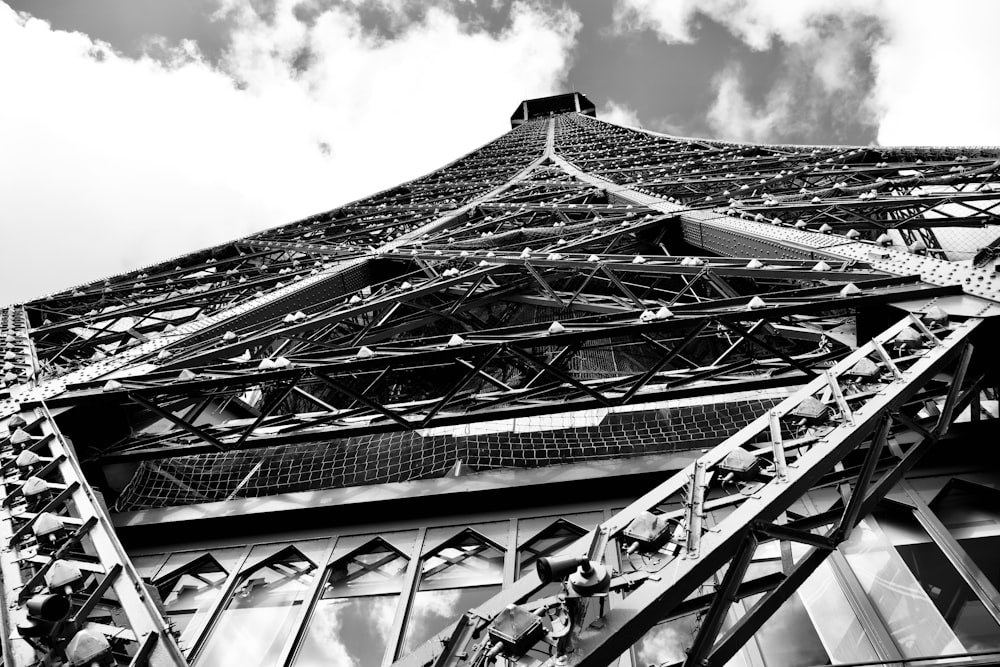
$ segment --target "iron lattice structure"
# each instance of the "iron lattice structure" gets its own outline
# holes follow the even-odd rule
[[[599,561],[608,543],[660,552],[656,560],[634,560],[609,585],[629,594],[601,611],[603,620],[516,650],[579,666],[609,664],[657,621],[703,610],[689,664],[724,664],[932,445],[955,436],[955,415],[996,397],[996,365],[981,343],[1000,310],[990,235],[978,237],[972,250],[960,250],[963,229],[990,234],[1000,212],[1000,150],[993,148],[898,148],[752,145],[666,136],[604,122],[575,94],[575,109],[562,98],[521,104],[511,132],[431,174],[337,209],[193,254],[7,308],[3,315],[4,520],[0,522],[5,665],[23,666],[62,661],[87,642],[105,646],[116,664],[184,665],[187,659],[115,534],[108,508],[117,512],[437,477],[470,469],[523,468],[672,451],[675,443],[630,432],[617,447],[553,446],[543,451],[433,435],[435,430],[496,420],[568,415],[683,399],[738,400],[755,414],[721,426],[712,449],[565,550]],[[535,615],[567,603],[538,595],[545,583],[530,573],[400,660],[402,665],[481,665],[520,658],[492,632],[515,610]],[[770,540],[809,548],[777,575],[745,577],[754,549]],[[723,632],[723,617],[733,599],[764,593],[752,611]],[[39,617],[39,595],[67,600],[70,612],[52,624]],[[643,521],[660,527],[665,540],[651,546],[635,536]],[[802,504],[804,494],[818,488],[836,490],[828,505]],[[577,616],[596,603],[585,599],[569,605]]]

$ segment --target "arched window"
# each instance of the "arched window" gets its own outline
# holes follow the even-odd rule
[[[460,617],[463,613],[488,599],[500,590],[503,578],[504,549],[474,530],[467,528],[426,554],[422,559],[419,585],[410,610],[404,639],[403,654],[407,653]]]
[[[213,607],[223,592],[229,573],[245,548],[240,547],[210,551],[181,553],[171,556],[152,583],[157,588],[170,621],[179,635],[181,647],[186,650],[205,622]]]
[[[277,548],[267,545],[255,548],[250,555],[206,640],[205,648],[197,657],[197,664],[212,667],[251,667],[275,664],[296,622],[297,614],[308,595],[317,567],[314,553],[305,553],[310,549],[300,544]]]
[[[538,558],[556,554],[586,534],[587,530],[563,518],[558,518],[526,541],[522,543],[518,550],[517,577],[522,577],[535,569]]]
[[[307,623],[303,638],[292,663],[293,667],[326,667],[333,665],[349,664],[358,667],[376,667],[381,664],[391,630],[408,561],[407,557],[378,536],[332,564],[328,569],[322,591]]]

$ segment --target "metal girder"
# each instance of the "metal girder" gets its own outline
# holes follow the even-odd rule
[[[313,377],[339,375],[341,386],[349,387],[357,373],[363,378],[375,373],[462,363],[462,355],[481,353],[476,350],[502,347],[508,343],[527,349],[575,342],[576,349],[587,341],[631,339],[658,346],[651,334],[660,335],[711,320],[759,322],[779,321],[783,315],[852,307],[876,300],[902,298],[896,289],[914,289],[903,278],[859,282],[859,293],[843,299],[834,286],[773,293],[774,304],[748,310],[746,297],[675,307],[673,320],[644,322],[628,313],[611,322],[564,321],[564,333],[554,334],[545,325],[467,334],[462,346],[450,347],[446,338],[424,339],[419,346],[405,351],[397,341],[383,349],[373,344],[370,358],[360,358],[356,348],[332,349],[321,357],[292,357],[293,365],[287,369],[259,370],[255,361],[194,368],[197,374],[179,377],[158,371],[119,379],[121,389],[104,388],[99,380],[49,400],[55,405],[109,404],[119,392],[152,398],[234,395],[251,385],[290,382],[299,389],[308,389]],[[596,401],[594,394],[606,393],[612,403],[630,400],[641,388],[644,401],[655,397],[686,396],[757,386],[786,386],[800,381],[798,374],[773,374],[777,368],[766,364],[758,367],[772,376],[759,381],[747,374],[756,365],[743,363],[711,364],[682,373],[672,371],[653,383],[639,374],[595,385],[591,382],[578,387],[543,368],[539,375],[551,379],[538,390],[508,385],[506,391],[460,395],[446,411],[435,417],[435,424],[454,424],[491,418],[499,408],[509,415],[524,409],[539,414],[563,410],[567,400],[581,407]],[[100,455],[103,461],[142,459],[219,450],[214,440],[230,448],[251,448],[390,430],[397,424],[410,429],[407,414],[422,409],[420,401],[402,409],[365,399],[361,411],[349,407],[303,418],[282,413],[259,425],[279,424],[281,428],[262,437],[249,433],[243,421],[198,430],[195,441],[185,441],[174,433],[132,438],[132,444],[105,449]],[[361,426],[354,420],[366,412],[377,420]],[[366,304],[348,308],[377,312],[380,304]],[[609,260],[615,266],[628,268],[645,266]],[[825,357],[809,357],[806,366],[823,362]],[[708,379],[719,384],[697,386]],[[357,390],[351,395],[355,400],[364,395]],[[625,397],[618,393],[619,386],[627,390]],[[566,394],[575,389],[575,397]]]
[[[350,387],[353,378],[393,369],[397,379],[410,368],[415,371],[435,365],[439,369],[453,368],[463,374],[469,371],[464,358],[497,359],[500,368],[504,359],[523,360],[553,381],[544,391],[561,388],[547,408],[536,401],[544,395],[525,393],[537,378],[521,386],[508,386],[492,393],[479,390],[450,405],[441,422],[458,423],[492,417],[497,400],[511,403],[509,410],[530,397],[535,412],[559,411],[570,405],[628,403],[642,390],[644,400],[663,393],[684,393],[684,389],[712,393],[737,381],[714,385],[696,385],[716,375],[732,374],[738,367],[712,364],[715,353],[709,354],[708,366],[669,371],[654,381],[664,364],[676,359],[685,346],[712,326],[711,339],[717,332],[736,331],[743,337],[749,333],[736,322],[751,321],[758,330],[762,323],[779,319],[792,306],[786,298],[784,305],[747,310],[740,299],[730,310],[718,308],[705,312],[678,311],[668,319],[631,320],[586,324],[565,321],[559,333],[538,327],[469,335],[457,346],[445,338],[424,340],[422,346],[406,351],[397,344],[390,348],[370,347],[366,357],[353,353],[340,357],[297,361],[284,369],[259,370],[255,367],[239,369],[240,364],[204,369],[187,377],[149,375],[119,380],[120,388],[99,387],[74,391],[49,400],[52,405],[112,404],[129,400],[139,403],[215,448],[256,447],[283,441],[280,433],[261,439],[249,435],[242,424],[198,428],[178,415],[167,415],[152,399],[221,395],[222,390],[232,394],[262,383],[304,387],[319,381],[363,403],[371,415],[384,417],[409,429],[413,427],[407,413],[421,413],[427,401],[397,407],[383,406]],[[617,346],[631,340],[650,346],[654,356],[645,371],[604,381],[581,382],[527,351],[555,346],[577,349],[594,340],[613,340]],[[812,367],[836,357],[812,354],[791,356],[752,333],[751,340],[768,352],[732,379],[753,383],[754,378],[745,372],[771,359],[804,375],[769,372],[771,383],[792,384],[816,372]],[[328,436],[338,431],[357,432],[356,420],[349,426],[339,420],[362,415],[355,408],[311,417],[300,425],[312,424],[312,429],[295,428],[296,438]],[[433,414],[419,417],[424,427],[454,398],[465,382],[457,382],[442,400],[433,398]],[[864,293],[845,298],[819,300],[815,306],[839,309],[867,302]],[[176,443],[176,453],[199,451],[198,445]],[[665,335],[677,341],[666,346],[652,337]],[[802,313],[810,308],[798,301],[793,310]],[[155,436],[158,441],[176,439],[170,433]],[[385,422],[369,427],[384,430],[392,425]],[[142,438],[133,438],[141,450]],[[243,434],[234,442],[232,433]]]
[[[366,237],[364,244],[352,240],[351,250],[340,255],[340,261],[320,267],[307,265],[292,270],[299,259],[287,258],[288,267],[275,270],[277,276],[268,279],[274,284],[267,293],[257,293],[208,315],[189,320],[176,327],[167,319],[155,327],[156,338],[121,350],[97,350],[90,364],[77,364],[74,369],[42,382],[37,389],[25,393],[26,400],[39,400],[61,393],[65,379],[101,377],[140,360],[147,361],[172,344],[200,340],[198,335],[217,330],[220,334],[235,323],[251,324],[278,313],[293,312],[307,304],[328,298],[327,281],[348,268],[356,266],[367,256],[388,251],[403,241],[400,237],[369,250]],[[27,309],[39,312],[38,319],[66,310],[58,304],[81,304],[71,316],[84,315],[82,308],[92,308],[88,300],[104,298],[105,290],[130,290],[129,298],[135,301],[150,298],[143,291],[154,290],[156,280],[173,287],[180,276],[213,271],[218,274],[218,263],[212,255],[225,246],[197,253],[195,261],[183,258],[144,268],[106,281],[78,287],[26,304]],[[541,163],[546,143],[545,134],[538,132],[538,123],[514,131],[422,179],[439,178],[464,164],[479,164],[503,176],[499,181],[481,181],[473,191],[479,199],[486,199],[504,192],[530,173],[532,166]],[[470,211],[479,200],[470,197],[469,202],[457,205],[451,199],[444,208],[444,215],[432,215],[406,226],[406,233],[418,236]],[[286,236],[301,237],[322,232],[327,213],[247,238],[252,240]],[[134,313],[149,313],[152,307],[123,303],[119,299],[104,313],[97,311],[87,314],[86,324],[95,318],[114,319],[122,304],[132,308]],[[405,185],[367,199],[375,200],[374,209],[406,189]],[[12,415],[19,407],[16,402],[0,399],[0,415]],[[35,322],[40,337],[46,330],[57,331],[55,324]],[[229,287],[242,293],[249,289],[234,276]],[[447,200],[447,179],[438,189]],[[222,261],[239,262],[246,261],[238,255]],[[367,226],[362,224],[356,234],[367,235]],[[165,300],[169,307],[181,302]],[[307,255],[299,255],[304,259],[314,260]]]
[[[100,501],[81,473],[76,454],[57,429],[45,399],[61,395],[69,384],[144,373],[172,355],[239,326],[251,328],[297,309],[336,298],[369,284],[367,275],[349,284],[367,269],[367,261],[406,240],[406,234],[422,234],[467,215],[480,201],[510,190],[543,159],[548,134],[533,123],[424,178],[439,185],[423,189],[419,195],[408,194],[406,186],[374,196],[371,207],[352,216],[356,228],[348,235],[336,231],[329,239],[337,247],[331,262],[325,246],[307,240],[337,227],[337,215],[315,217],[243,241],[63,292],[26,305],[5,310],[5,352],[13,377],[6,397],[0,397],[0,416],[13,418],[12,432],[1,443],[6,481],[0,530],[5,538],[0,560],[3,576],[3,658],[9,667],[62,661],[66,642],[80,631],[110,638],[118,665],[187,665],[185,659],[110,528]],[[78,568],[83,573],[64,584],[83,587],[80,593],[72,593],[72,615],[35,637],[25,624],[25,599],[44,590],[46,572]],[[154,414],[169,420],[217,450],[221,443],[195,422],[209,403],[203,399],[174,415],[175,404],[162,404],[137,395],[132,398]],[[234,437],[234,444],[239,447],[297,386],[286,382]],[[32,526],[41,512],[59,513],[59,546],[51,553],[33,537]],[[25,508],[25,490],[38,487],[49,497],[40,507]],[[13,461],[23,447],[37,450],[38,459],[21,470]],[[41,351],[45,378],[35,386],[34,350]],[[404,204],[407,214],[385,213],[386,202]],[[449,181],[451,171],[468,181],[468,187],[458,188]],[[29,403],[28,423],[18,425],[18,413]],[[63,583],[51,583],[51,593],[63,594]],[[377,229],[377,249],[366,245]],[[482,361],[467,373],[479,376]],[[239,246],[263,248],[244,254]],[[414,206],[432,208],[421,214]]]
[[[372,401],[368,404],[362,402],[371,414],[384,415],[385,419],[358,424],[348,423],[351,418],[368,415],[358,410],[334,410],[327,414],[285,414],[276,419],[273,432],[248,437],[240,446],[236,445],[236,433],[245,431],[246,425],[243,421],[229,424],[215,432],[227,446],[227,450],[250,450],[284,445],[327,442],[332,439],[387,433],[401,429],[410,430],[420,425],[405,421],[408,413],[416,411],[413,406],[401,410]],[[537,390],[519,395],[502,392],[482,395],[482,408],[474,412],[458,411],[436,415],[430,425],[436,427],[451,426],[507,418],[557,414],[570,410],[579,410],[627,404],[623,398],[612,397],[601,401],[589,397],[566,401],[560,387],[549,386],[544,390]],[[217,452],[217,448],[201,439],[185,437],[183,433],[173,431],[146,438],[136,437],[90,453],[88,460],[95,460],[107,464],[150,460]],[[758,391],[797,386],[802,381],[800,375],[740,381],[736,380],[700,386],[685,386],[681,382],[651,385],[640,396],[643,403],[717,395],[722,392]],[[463,406],[454,402],[452,406],[458,408]],[[358,390],[353,397],[363,396]]]
[[[658,573],[637,569],[614,580],[635,590],[606,614],[601,628],[576,628],[568,664],[609,664],[653,622],[685,610],[708,609],[689,662],[722,664],[928,447],[943,436],[955,414],[978,397],[979,376],[967,382],[975,320],[934,332],[917,319],[906,320],[859,347],[849,329],[854,315],[893,302],[925,303],[964,292],[997,301],[1000,283],[990,271],[944,262],[935,234],[943,227],[991,225],[997,222],[998,150],[757,146],[658,136],[571,114],[526,124],[435,172],[346,206],[189,256],[56,294],[5,312],[11,380],[0,400],[0,417],[33,407],[49,431],[33,444],[40,449],[63,443],[47,410],[56,405],[110,415],[168,419],[176,430],[139,429],[120,442],[81,443],[86,460],[123,461],[307,442],[354,434],[406,430],[655,399],[771,387],[802,387],[792,397],[607,523],[592,547],[621,537],[630,519],[669,500],[687,505],[670,518],[684,531]],[[482,652],[473,637],[507,602],[525,602],[539,582],[524,580],[465,617],[446,648],[428,643],[406,664],[453,664],[458,646]],[[177,655],[161,620],[126,595],[134,661],[170,665]],[[781,577],[743,582],[742,574],[757,542],[803,543],[814,550],[795,564],[790,556]],[[764,466],[753,494],[717,496],[722,458],[739,450]],[[36,472],[54,480],[54,504],[91,492],[68,445]],[[125,558],[108,547],[97,555],[99,573],[77,616],[85,616],[102,593],[135,577]],[[854,485],[850,496],[812,516],[785,511],[814,485]],[[612,377],[573,370],[591,353],[621,353],[630,365]],[[751,592],[766,594],[756,607],[719,640],[726,604]],[[863,356],[880,365],[880,376],[864,391],[848,366]],[[809,397],[824,404],[823,418],[805,426],[792,414]],[[72,518],[78,530],[99,535],[104,517],[96,504],[94,516]],[[242,404],[221,424],[205,424],[206,409]],[[25,652],[6,617],[5,659]],[[915,349],[893,343],[895,334],[910,326],[923,344]],[[905,451],[884,441],[904,429],[918,439]],[[24,542],[32,522],[14,518],[11,540]],[[709,506],[732,512],[718,524],[703,514]],[[696,594],[704,582],[722,584],[717,595]],[[686,243],[727,257],[695,257]],[[918,410],[918,405],[935,400],[935,420]],[[1000,311],[984,299],[978,317]],[[728,562],[729,572],[719,583],[711,576]],[[5,585],[13,568],[1,553]],[[320,412],[294,412],[295,400]],[[261,398],[239,398],[253,387]]]
[[[100,499],[83,475],[71,446],[59,431],[48,408],[43,405],[4,421],[9,435],[0,442],[4,481],[0,494],[0,570],[4,631],[0,636],[5,667],[25,667],[62,660],[68,645],[79,633],[97,635],[117,653],[128,656],[132,663],[160,667],[185,667],[187,662],[174,641],[170,630],[120,544]],[[66,600],[70,611],[65,619],[32,618],[26,603],[35,596],[50,594]],[[59,525],[57,530],[36,531],[36,524],[44,515]],[[33,626],[36,631],[19,630]]]
[[[323,282],[330,276],[322,273],[276,289],[250,302],[220,311],[214,315],[188,322],[164,334],[111,355],[106,356],[74,371],[41,382],[20,392],[17,401],[6,399],[0,400],[0,417],[10,416],[18,411],[20,402],[36,402],[61,394],[68,384],[100,378],[155,357],[157,353],[171,344],[202,332],[208,328],[233,318],[237,318],[260,308],[273,307],[287,297]],[[339,266],[334,271],[343,267]]]
[[[829,207],[840,204],[840,197],[864,194],[867,207],[894,208],[900,189],[949,187],[960,193],[966,190],[990,192],[1000,183],[998,149],[953,149],[943,162],[889,155],[890,162],[871,163],[867,150],[859,147],[759,147],[658,137],[644,131],[627,130],[605,122],[577,115],[558,118],[566,138],[559,142],[553,160],[581,181],[605,188],[614,200],[681,216],[686,241],[719,254],[765,258],[792,257],[870,262],[871,267],[897,275],[919,275],[928,283],[961,285],[966,292],[997,301],[1000,296],[1000,282],[985,268],[969,267],[855,238],[807,230],[806,225],[780,215],[780,208],[802,202]],[[619,159],[632,163],[639,172],[683,168],[689,171],[683,180],[691,195],[679,199],[636,177],[624,178],[603,168],[591,142],[610,141],[620,148],[625,139],[637,154],[619,153]],[[877,155],[908,151],[929,157],[943,150],[880,148]],[[721,185],[707,189],[697,174],[718,173]],[[983,224],[1000,222],[989,212]],[[936,211],[950,205],[943,196]],[[814,228],[827,221],[816,217]],[[931,218],[928,226],[937,226],[938,218]],[[748,181],[739,186],[738,174]],[[582,136],[574,143],[574,133]]]
[[[617,299],[616,293],[628,299],[633,307],[644,308],[675,304],[677,297],[639,300],[623,281],[624,276],[690,275],[690,267],[680,265],[678,260],[653,260],[637,265],[628,258],[603,256],[597,264],[604,278],[610,277],[611,294],[601,297],[572,293],[567,289],[554,289],[550,283],[554,278],[562,284],[579,279],[578,269],[589,265],[583,258],[567,257],[560,259],[515,259],[506,255],[486,258],[462,258],[453,269],[459,275],[438,277],[423,281],[411,277],[414,284],[401,280],[379,286],[374,294],[303,316],[303,321],[290,323],[278,321],[263,327],[248,326],[232,329],[237,337],[228,342],[219,337],[204,342],[199,349],[172,348],[171,357],[157,364],[164,370],[196,367],[213,358],[235,357],[245,350],[257,348],[277,339],[304,335],[324,327],[369,317],[380,310],[403,304],[406,308],[393,311],[395,318],[379,322],[378,329],[395,326],[428,299],[440,295],[452,300],[458,292],[464,296],[453,301],[446,314],[465,312],[496,299],[550,299],[556,308],[566,307],[572,300],[575,308],[597,312],[621,311],[626,309]],[[867,281],[885,275],[856,267],[846,270],[814,270],[815,263],[804,266],[778,264],[752,269],[712,260],[713,272],[720,276],[755,278],[790,282],[803,280],[826,281]],[[368,343],[365,339],[373,326],[370,321],[361,334],[354,336],[357,344]],[[543,286],[539,292],[529,295],[522,290],[533,284]],[[592,277],[582,282],[594,282]]]
[[[622,543],[624,530],[639,516],[686,494],[697,485],[697,471],[715,470],[737,450],[750,453],[764,466],[774,470],[756,482],[751,493],[726,502],[731,510],[722,521],[701,527],[688,517],[686,531],[696,530],[697,540],[687,539],[678,550],[657,554],[664,563],[636,571],[638,583],[630,594],[605,613],[599,624],[576,629],[573,644],[559,659],[559,664],[604,666],[611,663],[654,624],[670,616],[725,564],[737,572],[745,562],[750,544],[777,538],[807,542],[812,547],[760,602],[717,643],[718,619],[739,584],[736,574],[723,580],[698,635],[697,650],[690,664],[724,664],[736,650],[847,534],[860,517],[871,511],[888,490],[942,432],[944,428],[910,446],[900,457],[883,455],[883,444],[895,413],[917,415],[927,397],[938,395],[952,410],[972,399],[965,377],[972,351],[968,338],[980,322],[971,319],[934,338],[921,333],[919,349],[895,345],[893,362],[902,375],[899,379],[879,358],[876,346],[889,347],[904,330],[914,330],[914,320],[908,316],[836,364],[829,372],[833,378],[849,377],[852,368],[863,358],[882,364],[881,376],[868,389],[855,384],[856,393],[846,396],[853,405],[850,421],[838,411],[832,397],[826,415],[792,440],[777,443],[791,460],[784,478],[777,474],[772,446],[761,447],[772,428],[772,412],[781,422],[782,431],[794,428],[798,408],[808,401],[822,399],[830,386],[826,377],[815,378],[763,416],[596,528]],[[508,604],[526,604],[544,584],[531,572],[510,587],[467,613],[460,621],[394,664],[398,667],[459,665],[465,656],[474,656],[483,651],[482,632]],[[822,513],[813,518],[820,533],[803,532],[797,525],[809,525],[805,516],[787,524],[775,523],[798,499],[820,483],[845,459],[860,455],[863,461],[852,478],[853,490],[845,508]],[[560,552],[567,556],[581,552],[592,540],[593,532]],[[662,514],[684,521],[684,509]],[[939,376],[957,361],[957,365],[943,382]],[[847,481],[840,472],[835,484]],[[920,393],[916,407],[908,403]]]
[[[470,345],[496,344],[510,342],[522,345],[543,340],[550,344],[572,339],[591,340],[620,335],[631,335],[643,329],[668,329],[683,325],[696,318],[714,317],[722,321],[755,321],[762,318],[772,321],[785,316],[850,308],[922,295],[928,298],[957,292],[956,288],[927,287],[910,278],[889,278],[854,283],[850,295],[838,284],[762,294],[767,300],[760,300],[756,295],[671,306],[670,315],[647,320],[641,317],[644,311],[662,306],[664,302],[650,301],[643,306],[643,310],[618,308],[610,315],[596,319],[587,317],[562,320],[566,332],[557,333],[548,331],[548,325],[532,325],[462,332],[463,340]],[[442,359],[456,352],[448,350],[449,335],[399,340],[381,345],[363,339],[365,346],[373,355],[367,357],[357,345],[339,346],[324,345],[311,354],[287,355],[297,366],[314,367],[336,364],[340,370],[357,370],[395,364],[404,357],[414,359]],[[260,361],[252,358],[244,360],[230,358],[218,363],[201,365],[174,365],[169,362],[155,368],[145,368],[145,373],[119,377],[122,383],[139,388],[150,385],[174,384],[178,381],[171,371],[185,367],[203,374],[217,369],[232,383],[240,383],[240,377],[255,374]],[[382,298],[354,307],[347,307],[346,313],[327,320],[333,322],[373,312],[398,301],[397,294],[387,294]],[[312,323],[300,325],[283,325],[281,332],[260,336],[264,343],[279,337],[289,337],[307,328],[321,325]],[[223,343],[221,356],[236,356],[238,351],[251,349],[252,340],[246,339],[236,343]],[[469,303],[470,307],[495,298],[487,296]],[[99,381],[74,384],[95,387]],[[270,350],[261,356],[267,357],[276,354]],[[220,356],[220,350],[215,350],[210,357]]]
[[[0,310],[0,346],[3,350],[0,365],[0,397],[16,397],[37,383],[38,365],[28,330],[28,319],[23,307],[15,305]]]

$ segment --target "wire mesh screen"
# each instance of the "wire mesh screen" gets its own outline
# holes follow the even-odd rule
[[[504,468],[527,468],[580,461],[634,456],[709,447],[724,440],[776,403],[777,397],[734,402],[675,406],[629,412],[588,411],[512,419],[508,430],[488,432],[488,426],[475,424],[443,430],[375,434],[313,443],[182,457],[143,462],[116,502],[116,511],[126,511],[304,491],[441,477],[459,461],[476,471]]]

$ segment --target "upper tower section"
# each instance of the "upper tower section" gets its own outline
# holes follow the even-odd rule
[[[554,114],[571,112],[575,111],[590,116],[596,117],[595,105],[584,95],[578,92],[574,92],[551,96],[526,100],[520,103],[511,117],[511,124],[514,128],[529,120],[548,116]]]

